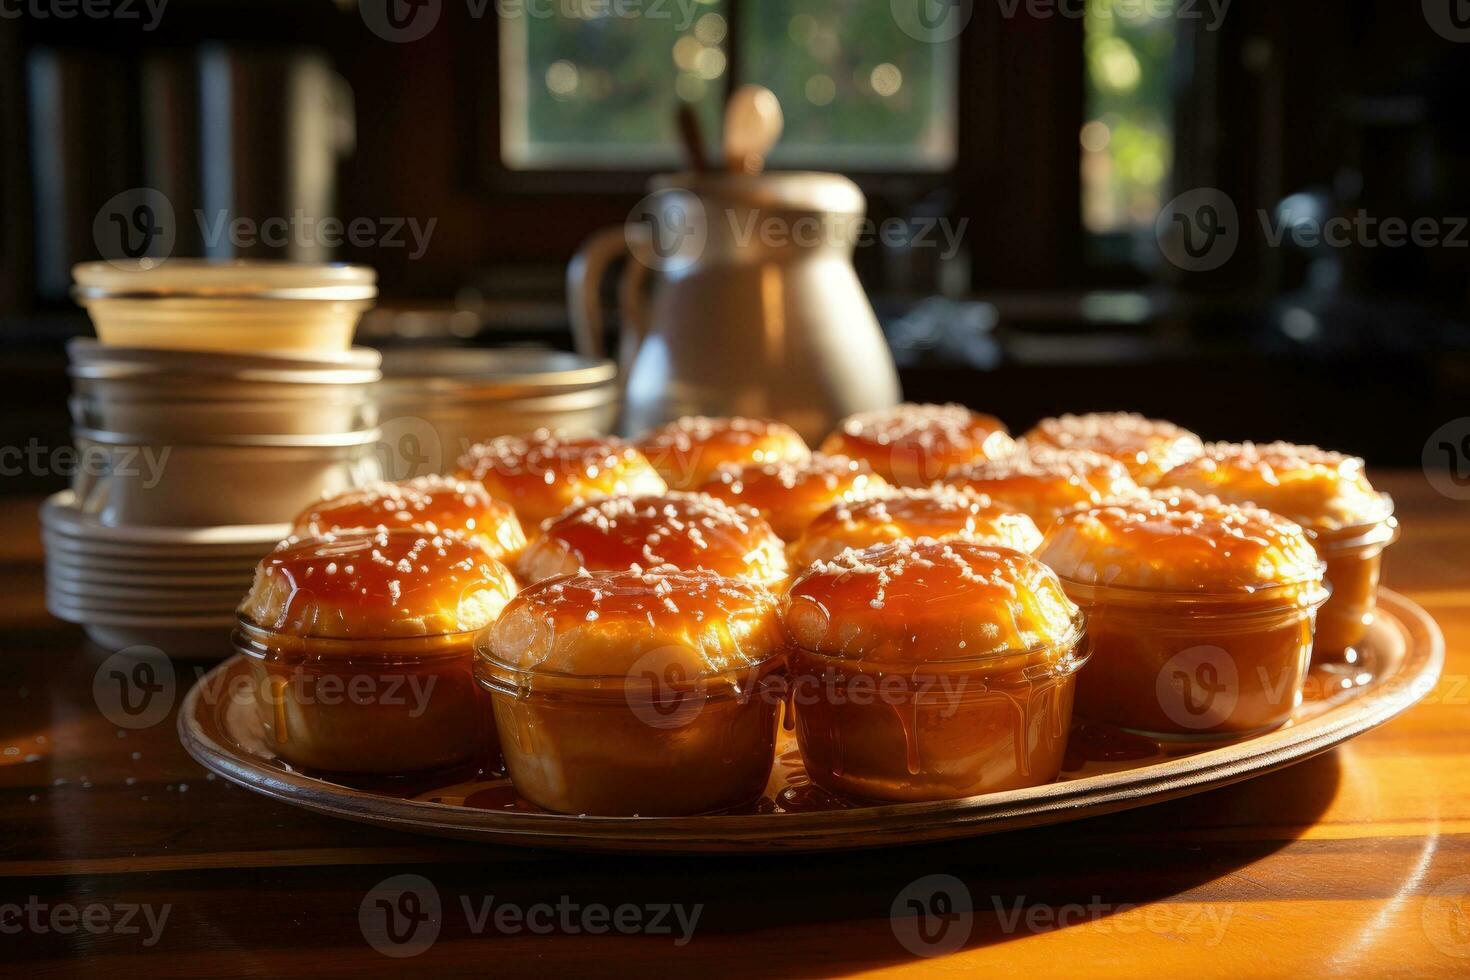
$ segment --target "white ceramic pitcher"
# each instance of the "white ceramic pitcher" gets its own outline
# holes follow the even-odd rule
[[[604,328],[598,287],[611,262],[630,252],[619,290],[623,329],[619,357],[625,395],[620,430],[630,435],[685,414],[735,414],[784,420],[815,445],[845,414],[895,405],[900,393],[894,362],[851,262],[854,242],[865,212],[865,199],[854,182],[833,173],[685,173],[660,176],[624,226],[600,230],[585,243],[568,270],[568,294],[575,336],[584,355],[602,356]],[[649,273],[657,274],[650,292]]]

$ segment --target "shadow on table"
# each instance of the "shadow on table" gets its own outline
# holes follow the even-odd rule
[[[1238,901],[1239,881],[1221,881],[1286,846],[1314,823],[1334,799],[1341,777],[1341,760],[1335,751],[1285,770],[1206,794],[1064,825],[916,847],[766,856],[605,856],[438,842],[317,818],[214,784],[200,790],[227,811],[269,827],[319,819],[331,838],[368,847],[424,848],[423,858],[388,864],[347,859],[304,866],[225,866],[154,874],[123,871],[92,880],[87,900],[171,908],[172,916],[157,948],[142,948],[133,935],[36,935],[14,952],[18,961],[81,953],[136,965],[140,954],[213,956],[226,947],[261,972],[329,962],[334,970],[381,969],[410,952],[412,967],[457,970],[477,962],[501,977],[569,970],[574,975],[679,970],[680,974],[838,975],[1003,943],[1056,929],[1098,928],[1131,906],[1165,902],[1183,894],[1218,905]],[[9,880],[10,890],[49,902],[77,901],[65,876]],[[387,911],[402,928],[398,937],[374,934]],[[431,930],[418,930],[432,902],[441,909]],[[1186,931],[1224,926],[1210,919],[1196,919]],[[1185,928],[1161,908],[1167,931]]]
[[[821,962],[824,972],[845,972],[1008,941],[1051,930],[1101,923],[1119,911],[1193,892],[1208,900],[1212,883],[1281,849],[1305,832],[1331,804],[1341,780],[1341,761],[1334,751],[1279,772],[1205,794],[1069,824],[916,847],[767,857],[623,858],[580,856],[540,861],[534,871],[548,888],[526,882],[528,902],[547,901],[557,881],[577,880],[579,893],[591,899],[604,888],[606,902],[700,901],[706,906],[698,935],[776,929],[789,934],[793,954],[825,923],[844,924],[825,956],[797,955],[761,963],[761,974],[806,976]],[[502,878],[497,893],[504,901],[521,900]],[[860,920],[872,926],[856,937],[851,926]],[[1187,927],[1208,931],[1214,924],[1201,920]],[[680,950],[671,950],[667,962],[677,964]]]

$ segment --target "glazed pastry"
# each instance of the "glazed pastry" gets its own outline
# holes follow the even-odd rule
[[[409,527],[432,533],[444,531],[458,534],[482,546],[494,558],[510,561],[525,546],[526,540],[518,518],[510,506],[492,498],[481,483],[440,476],[427,476],[398,483],[377,483],[340,493],[315,503],[300,514],[294,522],[294,533],[303,536],[316,536],[344,528]]]
[[[792,565],[798,569],[817,561],[832,559],[848,548],[860,549],[904,538],[954,539],[1006,547],[1029,553],[1040,544],[1041,534],[1031,518],[973,492],[941,485],[928,488],[892,489],[872,498],[834,505],[813,521],[791,551]]]
[[[1257,507],[1232,505],[1185,491],[1166,490],[1065,513],[1049,530],[1037,555],[1055,569],[1071,597],[1086,611],[1095,662],[1078,683],[1078,711],[1089,719],[1166,737],[1218,738],[1240,736],[1281,725],[1299,702],[1311,651],[1315,612],[1328,595],[1322,584],[1323,566],[1301,526]]]
[[[1363,460],[1313,447],[1280,442],[1263,445],[1218,443],[1206,445],[1204,455],[1168,473],[1169,484],[1213,495],[1230,502],[1252,503],[1302,524],[1327,567],[1326,580],[1333,594],[1318,613],[1314,655],[1325,660],[1340,658],[1359,642],[1374,618],[1382,552],[1398,535],[1391,498],[1374,490],[1366,477]]]
[[[689,570],[703,568],[728,577],[744,578],[769,587],[780,585],[788,575],[784,547],[767,522],[747,508],[733,506],[708,495],[673,492],[661,496],[611,497],[570,510],[548,523],[540,539],[524,553],[517,569],[522,581],[529,583],[580,570],[613,571],[667,567]]]
[[[887,802],[949,799],[1046,783],[1058,775],[1069,732],[1075,675],[1086,659],[1082,619],[1053,573],[1036,559],[1017,551],[969,542],[922,539],[880,545],[813,565],[794,582],[785,600],[784,620],[793,641],[791,668],[798,743],[811,780],[832,792]]]
[[[1135,413],[1093,413],[1084,415],[1064,415],[1043,420],[1023,437],[1023,442],[1063,449],[1086,450],[1109,456],[1122,462],[1136,482],[1144,486],[1154,485],[1170,470],[1200,455],[1204,449],[1198,436],[1170,422],[1148,419]]]
[[[781,539],[789,543],[797,540],[811,521],[834,504],[866,498],[886,488],[888,484],[865,464],[843,457],[816,454],[805,464],[779,463],[721,467],[697,490],[727,502],[752,508],[769,522]]]
[[[1123,464],[1108,456],[1085,450],[1062,450],[1043,445],[1034,445],[1022,441],[1013,455],[967,467],[948,477],[946,483],[985,494],[998,504],[1005,505],[1030,516],[1040,527],[1045,528],[1061,513],[1081,505],[1094,505],[1106,499],[1135,490],[1136,485]]]
[[[713,418],[701,416],[687,416],[653,430],[637,442],[640,449],[673,490],[688,490],[703,484],[721,465],[757,465],[769,463],[805,463],[812,457],[809,448],[794,429],[782,422],[738,417]]]
[[[240,606],[235,647],[251,659],[259,715],[270,749],[291,765],[324,771],[394,775],[473,762],[493,762],[495,743],[487,702],[472,678],[474,634],[494,620],[516,593],[508,569],[476,545],[456,537],[410,529],[351,530],[287,543],[260,561],[251,591]]]
[[[1363,459],[1308,446],[1279,442],[1268,444],[1213,443],[1206,445],[1201,456],[1170,471],[1168,484],[1218,497],[1227,502],[1256,504],[1308,527],[1331,530],[1382,522],[1392,510],[1391,499],[1375,491],[1367,479]]]
[[[845,419],[823,443],[820,451],[864,461],[889,482],[904,486],[925,486],[942,479],[961,467],[1005,456],[1014,450],[1014,443],[999,420],[954,404],[941,405],[904,403],[891,409],[856,414]]]
[[[779,697],[763,696],[765,680],[782,665],[784,642],[774,595],[759,585],[708,571],[584,573],[545,580],[522,591],[495,625],[481,635],[477,674],[492,694],[508,772],[518,794],[542,808],[563,813],[598,815],[679,815],[717,811],[750,803],[762,793],[773,764]]]
[[[529,539],[539,535],[541,522],[556,516],[567,508],[596,498],[621,494],[655,494],[664,492],[668,487],[640,451],[619,439],[587,436],[571,436],[542,429],[527,436],[504,436],[473,446],[459,461],[457,477],[480,481],[491,495],[510,504],[516,510]]]

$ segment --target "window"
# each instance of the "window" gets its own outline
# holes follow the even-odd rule
[[[1144,4],[1121,0],[1089,0],[1085,22],[1085,45],[1087,92],[1086,121],[1080,135],[1082,147],[1082,209],[1084,226],[1093,234],[1127,233],[1151,227],[1167,196],[1174,152],[1170,67],[1176,45],[1176,21],[1173,0]]]
[[[504,8],[500,16],[502,160],[510,168],[641,169],[671,165],[679,156],[674,121],[678,98],[696,105],[707,133],[713,133],[725,92],[727,23],[722,0],[614,5],[602,0],[558,0]]]
[[[787,119],[786,134],[773,153],[773,162],[785,166],[822,166],[838,161],[853,169],[945,169],[953,163],[955,149],[956,44],[916,41],[896,25],[889,1],[835,3],[830,0],[773,0],[746,3],[741,7],[743,50],[740,79],[766,85],[780,98]]]
[[[845,169],[939,170],[952,165],[955,152],[956,43],[918,41],[898,25],[887,0],[557,0],[507,7],[501,18],[501,157],[510,169],[626,170],[673,166],[679,157],[674,121],[679,99],[695,105],[709,140],[714,143],[726,94],[736,81],[765,84],[779,96],[788,122],[772,163],[783,166],[841,166]]]

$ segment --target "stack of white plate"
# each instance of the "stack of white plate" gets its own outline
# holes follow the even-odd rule
[[[226,643],[235,608],[249,587],[255,564],[291,529],[288,524],[180,528],[108,526],[77,507],[75,493],[66,490],[46,500],[40,512],[46,559],[47,608],[60,619],[82,624],[91,640],[113,651],[141,644],[157,647],[176,657],[223,657],[229,653]]]
[[[378,352],[360,347],[345,352],[248,354],[107,346],[88,339],[70,344],[74,438],[79,460],[71,490],[50,498],[42,509],[48,606],[56,617],[83,625],[94,642],[113,650],[143,644],[183,657],[226,656],[233,611],[249,587],[254,566],[288,532],[291,519],[315,499],[378,479],[382,472],[375,390],[380,377]]]
[[[381,377],[379,352],[350,346],[356,322],[377,294],[373,269],[347,265],[144,259],[80,264],[74,269],[75,297],[88,310],[100,340],[75,340],[68,346],[77,464],[71,490],[50,499],[42,509],[49,607],[57,617],[81,624],[97,643],[115,650],[144,643],[178,656],[227,656],[233,611],[250,584],[255,564],[286,534],[294,515],[317,498],[380,478],[382,471],[375,388]]]
[[[73,485],[79,508],[111,526],[178,527],[275,523],[286,520],[322,493],[340,491],[378,477],[380,471],[374,388],[380,377],[381,354],[365,347],[334,354],[242,354],[114,347],[83,339],[69,343],[74,441],[82,462]]]

